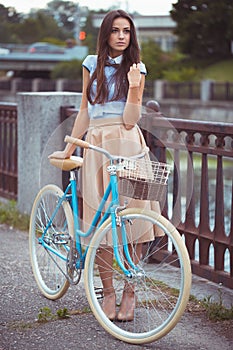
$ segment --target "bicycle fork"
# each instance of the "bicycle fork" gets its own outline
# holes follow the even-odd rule
[[[140,271],[139,267],[136,266],[133,261],[130,255],[129,251],[127,235],[126,225],[125,221],[121,215],[119,215],[119,212],[123,210],[127,206],[120,207],[122,206],[116,206],[111,208],[112,233],[113,245],[113,249],[116,260],[119,266],[125,275],[129,278],[131,278],[139,273]],[[131,268],[131,270],[127,269],[121,259],[119,251],[119,239],[117,231],[120,229],[123,248],[124,254],[127,262]],[[129,225],[132,225],[132,222],[127,221]]]

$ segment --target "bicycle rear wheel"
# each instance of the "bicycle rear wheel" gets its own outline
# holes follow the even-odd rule
[[[137,344],[149,343],[158,339],[166,335],[177,323],[181,317],[188,302],[191,284],[191,270],[189,257],[184,243],[180,235],[173,225],[166,219],[162,216],[155,213],[155,212],[132,208],[124,210],[119,214],[127,227],[127,236],[132,238],[130,230],[136,225],[138,231],[143,233],[143,228],[149,224],[158,226],[164,231],[164,236],[157,237],[155,241],[143,245],[144,248],[138,264],[139,272],[134,274],[132,278],[126,277],[114,259],[112,264],[107,267],[104,261],[101,267],[113,273],[113,282],[116,295],[116,299],[117,309],[120,305],[121,299],[125,284],[130,285],[135,292],[136,304],[133,321],[129,322],[110,321],[102,310],[100,294],[95,291],[102,289],[102,284],[99,273],[104,249],[109,250],[109,246],[106,245],[106,237],[111,231],[111,222],[109,218],[98,230],[90,243],[85,265],[85,285],[87,297],[91,308],[95,316],[104,329],[117,338],[126,342]],[[127,242],[136,253],[137,246],[137,242]],[[152,255],[157,257],[156,263],[148,263]],[[125,260],[120,245],[120,252],[123,261]]]
[[[73,219],[71,207],[67,201],[63,201],[51,223],[44,237],[44,241],[52,248],[54,252],[52,252],[45,248],[41,243],[41,238],[57,206],[59,200],[63,195],[63,191],[55,185],[47,185],[41,189],[36,197],[31,211],[29,235],[29,245],[30,257],[33,273],[39,288],[42,293],[46,298],[54,300],[63,296],[70,285],[66,277],[66,264],[67,254],[70,248],[71,240],[66,238],[70,236],[73,237]]]

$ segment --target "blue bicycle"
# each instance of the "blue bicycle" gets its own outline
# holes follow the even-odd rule
[[[70,179],[65,192],[54,184],[47,185],[41,189],[35,199],[31,213],[29,239],[30,257],[34,276],[40,290],[45,297],[54,300],[62,297],[71,284],[84,283],[88,302],[96,318],[105,330],[117,338],[126,342],[137,344],[149,343],[166,335],[179,321],[186,307],[189,297],[191,282],[191,271],[189,257],[184,242],[175,227],[163,216],[152,211],[138,208],[127,208],[127,203],[120,203],[120,193],[127,197],[148,200],[160,200],[166,192],[167,182],[171,166],[167,164],[152,161],[141,156],[130,158],[126,158],[109,154],[106,150],[92,145],[84,141],[67,136],[65,141],[104,154],[108,160],[109,184],[89,229],[85,233],[81,227],[77,189],[76,170],[82,166],[82,158],[74,156],[64,160],[50,159],[51,163],[59,168],[70,172]],[[102,269],[107,269],[112,273],[117,306],[119,306],[123,290],[126,283],[133,288],[136,296],[136,305],[133,321],[128,322],[110,321],[103,311],[101,306],[103,295],[102,279],[100,277],[101,263],[103,263]],[[137,246],[148,227],[152,229],[157,226],[163,231],[163,235],[150,242],[144,243],[139,257]],[[113,260],[108,265],[103,257],[111,250]],[[87,245],[84,241],[86,237],[92,237]],[[150,263],[150,257],[156,258],[156,263]],[[105,210],[105,204],[110,201],[109,205]],[[84,282],[81,275],[84,270]]]

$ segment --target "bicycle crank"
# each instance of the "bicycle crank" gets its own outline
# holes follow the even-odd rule
[[[82,264],[79,264],[79,267],[77,267],[77,262],[80,261],[80,257],[78,252],[75,247],[75,243],[71,237],[70,242],[70,249],[67,256],[66,271],[67,269],[67,278],[70,284],[75,285],[79,283],[81,277],[82,269]]]

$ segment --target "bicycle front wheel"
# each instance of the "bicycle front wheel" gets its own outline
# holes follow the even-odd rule
[[[91,308],[95,316],[104,329],[118,339],[135,344],[140,344],[152,342],[166,335],[177,323],[183,314],[189,298],[191,283],[191,270],[189,257],[184,243],[180,235],[173,225],[164,217],[153,212],[132,208],[121,211],[119,215],[127,229],[128,244],[132,255],[141,254],[136,257],[138,271],[134,271],[131,267],[132,274],[130,278],[124,274],[114,258],[111,264],[106,263],[106,257],[112,250],[108,243],[111,230],[111,222],[109,218],[98,230],[90,243],[85,265],[85,285],[87,297]],[[116,299],[117,310],[120,305],[124,287],[129,286],[134,291],[136,304],[133,320],[127,322],[127,317],[122,323],[116,319],[112,322],[106,316],[101,307],[102,297],[101,292],[103,276],[103,268],[107,274],[112,276]],[[132,232],[136,226],[137,232],[145,233],[144,228],[149,225],[161,227],[164,236],[158,237],[152,242],[138,245],[141,237],[137,237],[137,241],[131,242]],[[125,266],[129,266],[125,259],[122,247],[119,242],[119,252]],[[156,259],[156,263],[150,263],[152,254]],[[137,247],[143,246],[142,250]]]
[[[63,191],[55,185],[47,185],[41,189],[36,197],[31,211],[29,235],[29,245],[30,257],[33,273],[39,288],[43,295],[48,299],[55,300],[63,296],[70,285],[66,277],[66,273],[67,255],[70,248],[71,240],[68,239],[69,236],[73,237],[73,219],[71,207],[67,201],[63,201],[59,207],[57,206],[59,200],[63,195]],[[46,233],[43,239],[51,250],[43,247],[41,240],[46,229]],[[52,220],[51,219],[55,211],[56,213]]]

